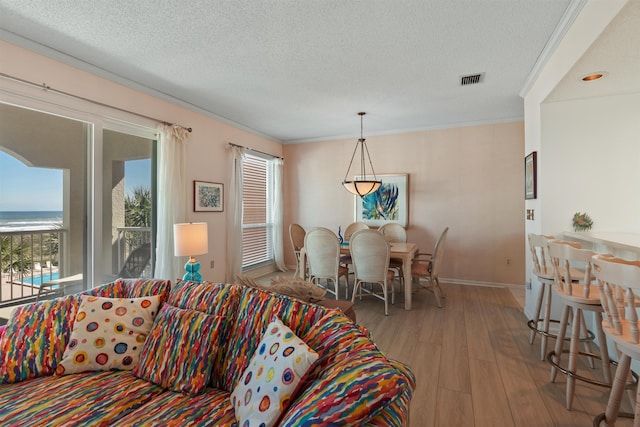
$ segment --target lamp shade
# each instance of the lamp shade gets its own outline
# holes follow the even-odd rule
[[[174,224],[174,252],[175,256],[191,256],[205,254],[208,252],[208,232],[207,223],[181,223],[179,224]]]
[[[350,192],[355,195],[362,197],[366,195],[370,194],[378,190],[381,185],[381,181],[377,180],[356,180],[352,181],[343,181],[342,185]]]

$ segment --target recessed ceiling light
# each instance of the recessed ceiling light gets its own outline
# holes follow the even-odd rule
[[[591,73],[586,75],[581,78],[582,81],[587,82],[598,80],[606,76],[608,74],[607,73],[603,71],[601,72],[597,72]]]

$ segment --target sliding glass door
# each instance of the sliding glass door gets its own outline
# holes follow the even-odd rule
[[[0,102],[0,246],[1,272],[0,305],[9,300],[16,302],[36,296],[43,289],[56,289],[56,293],[70,293],[109,281],[116,277],[150,277],[153,270],[155,247],[155,130],[91,116],[85,121],[81,117],[90,115],[65,111],[64,118],[56,106],[46,106],[40,110]],[[50,282],[65,282],[58,285],[47,288]]]

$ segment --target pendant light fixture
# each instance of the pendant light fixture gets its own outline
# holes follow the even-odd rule
[[[363,112],[359,112],[358,114],[361,120],[361,135],[358,140],[342,184],[348,191],[355,195],[359,195],[361,197],[373,193],[381,186],[382,182],[376,178],[375,174],[366,144],[366,140],[363,136],[363,116],[367,113]],[[360,176],[351,181],[347,179],[356,154],[358,152],[358,148],[360,148]],[[366,172],[365,155],[365,150],[369,162],[373,179],[367,178]]]

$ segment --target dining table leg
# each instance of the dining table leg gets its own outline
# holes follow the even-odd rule
[[[299,276],[301,279],[306,280],[306,252],[303,247],[300,251],[299,260],[298,270],[299,272]]]
[[[404,290],[405,294],[405,310],[412,310],[412,290],[413,282],[412,284],[411,266],[412,260],[414,253],[408,253],[402,257],[403,265]]]

